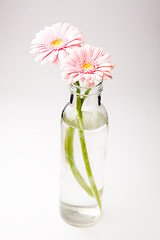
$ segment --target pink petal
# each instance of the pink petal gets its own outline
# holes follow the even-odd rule
[[[92,59],[92,61],[96,61],[96,60],[102,53],[101,49],[95,48]]]
[[[97,63],[100,64],[106,62],[104,61],[108,61],[106,60],[111,56],[108,54],[106,54],[102,56],[98,59],[97,58]]]

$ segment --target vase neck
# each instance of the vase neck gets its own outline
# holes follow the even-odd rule
[[[92,105],[92,107],[94,106],[101,105],[101,93],[103,90],[103,86],[101,81],[99,84],[91,88],[89,87],[82,87],[78,85],[74,84],[71,84],[70,87],[71,96],[70,97],[70,104],[73,104],[71,105],[76,106],[77,99],[81,99],[84,108],[86,105],[87,107]]]

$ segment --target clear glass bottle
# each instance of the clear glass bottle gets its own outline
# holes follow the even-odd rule
[[[102,207],[102,200],[104,177],[104,168],[106,156],[106,148],[108,128],[108,117],[107,112],[101,101],[101,93],[103,89],[102,82],[92,88],[82,87],[76,84],[70,84],[70,101],[64,108],[62,112],[61,123],[61,138],[62,156],[60,168],[60,212],[63,219],[67,222],[72,225],[81,227],[90,225],[96,222],[100,218]]]

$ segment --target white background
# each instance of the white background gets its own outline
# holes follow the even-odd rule
[[[64,239],[73,240],[122,240],[149,239],[160,240],[160,151],[159,147],[160,137],[160,129],[159,125],[160,119],[160,72],[159,68],[160,58],[160,2],[156,0],[124,0],[120,1],[94,0],[75,0],[63,1],[47,0],[43,1],[37,0],[0,0],[0,7],[0,240],[60,240]],[[105,175],[104,210],[101,220],[94,226],[87,228],[78,228],[72,227],[65,223],[59,215],[59,173],[60,151],[60,119],[61,111],[69,98],[68,84],[61,79],[59,67],[55,67],[50,63],[42,66],[34,61],[35,55],[29,55],[30,43],[37,31],[58,22],[68,22],[78,27],[84,34],[86,43],[102,48],[112,54],[112,61],[116,66],[113,72],[113,80],[105,81],[102,101],[108,110],[110,125],[108,151]]]

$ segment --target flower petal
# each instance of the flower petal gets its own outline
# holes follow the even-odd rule
[[[104,54],[103,50],[100,48],[96,48],[89,45],[85,45],[84,47],[76,48],[73,49],[63,62],[62,67],[64,71],[64,78],[68,80],[71,84],[73,82],[80,81],[85,86],[93,86],[99,82],[106,79],[107,77],[111,78],[110,70],[113,68],[113,64],[107,62],[107,59],[111,56],[108,54]]]
[[[32,41],[33,46],[30,52],[31,53],[37,53],[41,55],[35,59],[43,61],[43,63],[49,60],[53,62],[53,63],[57,63],[67,56],[72,48],[80,47],[83,41],[81,32],[75,27],[67,23],[64,24],[58,23],[48,27],[48,26],[43,29],[45,30],[40,30]],[[56,51],[57,53],[55,54],[52,52]],[[52,54],[49,58],[48,54]],[[46,58],[44,61],[44,57]]]

